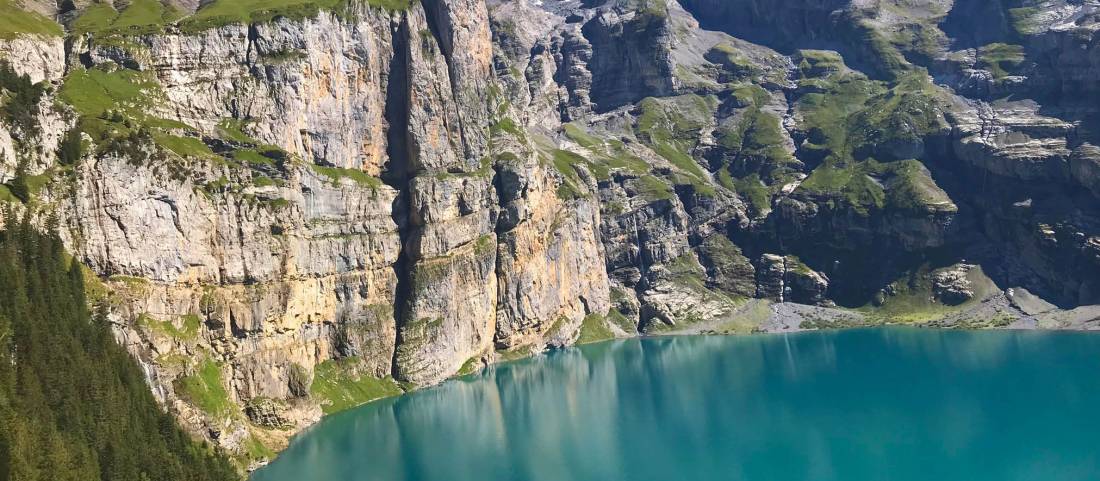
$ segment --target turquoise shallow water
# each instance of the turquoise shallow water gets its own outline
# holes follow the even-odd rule
[[[1100,480],[1100,336],[1091,334],[993,331],[977,332],[906,329],[871,329],[785,335],[661,338],[613,342],[562,351],[503,366],[434,388],[371,404],[327,418],[295,441],[275,462],[253,475],[253,481],[446,480],[915,480]]]

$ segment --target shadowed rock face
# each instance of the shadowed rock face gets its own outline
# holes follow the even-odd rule
[[[956,0],[949,13],[941,25],[942,30],[953,40],[952,48],[975,48],[1003,40],[1011,35],[1012,31],[1010,15],[1004,5],[1014,2],[971,0]]]
[[[782,14],[777,14],[777,7],[773,2],[762,0],[684,0],[681,5],[698,19],[703,28],[736,33],[739,38],[771,47],[782,52],[790,52],[797,49],[810,47],[832,40],[830,30],[842,11],[857,2],[850,0],[790,0],[782,5]]]
[[[745,332],[849,318],[820,307],[767,306],[774,302],[867,308],[866,323],[886,316],[969,325],[973,316],[1051,326],[1080,325],[1080,309],[1062,320],[1039,299],[1023,311],[1007,292],[1032,293],[1064,308],[1100,303],[1100,141],[1095,120],[1097,7],[1089,2],[824,0],[542,1],[425,0],[402,8],[355,7],[195,25],[207,6],[173,24],[97,30],[79,22],[87,3],[42,11],[65,22],[64,36],[0,35],[0,58],[27,78],[2,87],[12,93],[41,81],[52,86],[26,102],[30,115],[0,117],[0,199],[45,221],[54,213],[71,250],[99,280],[95,287],[114,315],[117,336],[145,365],[155,394],[194,431],[247,459],[253,442],[276,448],[321,414],[410,386],[428,385],[481,365],[599,336],[662,332]],[[230,412],[211,412],[193,388],[200,379],[224,386]]]
[[[587,65],[592,74],[591,99],[598,111],[606,111],[639,101],[646,96],[670,94],[673,90],[672,79],[673,62],[669,57],[669,45],[672,40],[671,24],[664,16],[626,11],[605,10],[600,12],[582,28],[583,35],[592,44],[592,53]]]

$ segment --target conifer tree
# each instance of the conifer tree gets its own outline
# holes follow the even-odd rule
[[[11,208],[5,208],[4,219],[9,219],[7,231],[0,232],[0,428],[0,481],[90,480],[119,481],[163,480],[223,481],[239,477],[223,455],[210,446],[195,442],[175,424],[175,420],[158,405],[148,389],[141,370],[127,352],[113,340],[105,306],[88,309],[81,266],[65,254],[56,219],[46,221],[46,234],[34,230],[29,213],[17,220]]]

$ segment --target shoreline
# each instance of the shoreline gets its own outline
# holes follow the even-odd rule
[[[873,317],[864,312],[846,308],[814,306],[792,303],[775,303],[759,299],[748,300],[741,309],[752,309],[763,303],[771,313],[758,329],[742,332],[712,330],[722,322],[697,323],[655,332],[611,337],[583,343],[574,342],[560,346],[546,345],[516,357],[505,357],[498,350],[492,353],[492,361],[479,363],[473,371],[457,373],[436,384],[412,388],[395,395],[379,397],[342,410],[325,414],[312,423],[289,436],[286,446],[276,451],[274,457],[261,464],[250,466],[244,479],[251,480],[252,474],[273,462],[298,438],[325,421],[383,400],[397,398],[482,374],[488,367],[525,361],[546,353],[615,341],[642,340],[650,338],[700,336],[745,336],[812,333],[820,331],[892,328],[956,331],[1039,331],[1073,333],[1100,333],[1100,306],[1083,306],[1070,310],[1054,309],[1032,316],[1018,310],[1021,316],[1004,325],[978,325],[957,321],[982,313],[984,305],[996,301],[996,295],[960,309],[952,315],[927,321],[909,322],[904,321],[894,322],[888,317]],[[1060,317],[1075,321],[1061,326],[1042,325],[1041,320],[1047,321]],[[854,314],[860,317],[861,323],[841,323],[836,321],[850,319]],[[810,327],[802,326],[809,321]],[[815,317],[807,318],[811,312]]]

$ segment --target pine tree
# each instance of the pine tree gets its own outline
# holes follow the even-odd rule
[[[8,184],[8,190],[11,190],[11,194],[24,203],[30,202],[31,198],[31,189],[27,182],[27,161],[21,159],[15,167],[15,175]]]
[[[65,255],[56,219],[47,220],[45,235],[33,229],[29,213],[17,221],[10,208],[4,211],[10,229],[0,233],[0,427],[0,481],[19,480],[225,480],[238,479],[225,457],[212,448],[192,441],[175,423],[172,417],[159,407],[146,386],[142,372],[126,351],[115,343],[106,318],[106,307],[99,306],[92,312],[87,308],[82,267]]]
[[[59,162],[63,165],[74,165],[79,161],[83,154],[83,144],[81,130],[77,128],[73,128],[68,131],[61,141],[58,151],[58,156]]]

